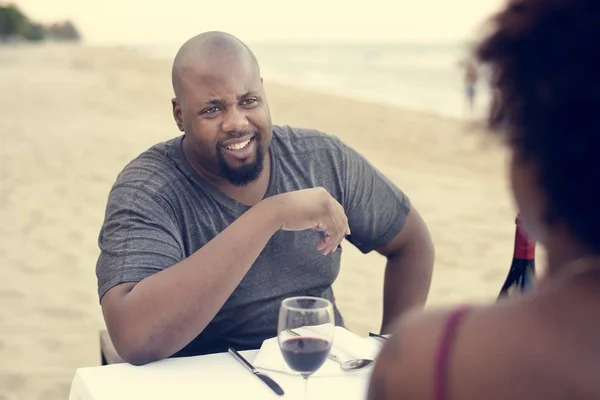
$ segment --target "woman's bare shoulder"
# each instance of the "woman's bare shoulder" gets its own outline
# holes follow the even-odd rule
[[[539,329],[535,319],[527,319],[527,311],[522,311],[529,306],[521,300],[519,305],[512,301],[501,304],[463,306],[409,314],[397,324],[395,332],[382,349],[374,370],[369,388],[369,400],[400,398],[408,400],[431,398],[433,393],[435,364],[443,335],[451,315],[461,309],[466,310],[455,329],[454,338],[449,344],[448,363],[448,376],[453,392],[458,390],[463,398],[479,391],[476,384],[472,383],[473,378],[484,377],[503,369],[510,358],[510,354],[519,354],[527,344],[529,336]],[[470,386],[463,389],[461,383],[466,375],[469,379],[463,380]]]
[[[444,326],[453,309],[437,309],[432,311],[420,312],[413,312],[403,318],[396,324],[395,329],[390,338],[385,344],[380,353],[373,372],[368,392],[368,400],[379,400],[400,398],[409,400],[427,398],[431,390],[431,383],[433,379],[433,369],[435,355]]]

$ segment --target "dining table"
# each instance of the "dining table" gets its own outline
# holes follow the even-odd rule
[[[72,381],[69,400],[190,400],[213,399],[238,399],[242,400],[259,399],[290,399],[304,400],[305,388],[303,379],[299,374],[279,371],[261,370],[281,386],[284,392],[281,396],[277,394],[265,383],[246,368],[229,353],[216,353],[207,355],[166,359],[138,366],[127,363],[122,363],[100,366],[83,367],[76,370]],[[362,400],[366,398],[369,381],[373,369],[372,365],[358,370],[322,376],[313,376],[308,379],[307,400],[333,399]],[[239,353],[252,364],[259,350],[239,351]],[[381,344],[382,339],[369,336],[368,340]]]

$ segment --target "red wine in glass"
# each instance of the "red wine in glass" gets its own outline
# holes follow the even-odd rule
[[[515,244],[514,249],[513,258],[509,272],[500,291],[499,299],[507,296],[514,291],[523,292],[529,291],[533,286],[535,279],[535,242],[527,238],[522,225],[522,220],[519,214],[516,219]]]
[[[325,362],[329,354],[331,347],[331,342],[320,338],[306,337],[296,337],[284,341],[280,347],[284,358],[289,367],[294,370],[301,373],[313,373],[319,369]]]
[[[333,340],[335,325],[335,318],[332,304],[329,300],[316,297],[301,296],[284,299],[279,310],[278,333],[278,341],[284,360],[291,369],[300,373],[304,381],[305,391],[305,399],[307,398],[308,378],[324,364],[329,355]]]

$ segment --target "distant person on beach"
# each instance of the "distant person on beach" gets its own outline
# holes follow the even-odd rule
[[[491,72],[491,89],[495,97],[489,114],[489,127],[503,136],[509,150],[509,176],[511,191],[529,237],[544,247],[546,259],[545,273],[530,292],[487,305],[461,305],[451,308],[412,313],[402,318],[381,352],[372,375],[368,396],[369,400],[399,399],[522,400],[600,399],[600,196],[598,185],[600,178],[600,51],[600,2],[596,0],[516,0],[508,3],[492,22],[491,31],[477,47],[477,57]]]
[[[476,64],[471,59],[467,59],[462,65],[464,70],[465,94],[469,117],[473,116],[475,104],[476,96],[476,88],[479,77]]]
[[[233,36],[220,32],[206,32],[187,41],[176,54],[172,71],[173,90],[172,113],[182,135],[152,147],[130,162],[119,175],[110,192],[99,242],[101,252],[97,264],[98,292],[108,331],[119,355],[132,364],[142,364],[173,356],[187,356],[226,351],[231,346],[239,350],[259,348],[264,340],[276,336],[280,301],[289,296],[310,295],[335,300],[332,285],[340,270],[341,242],[345,238],[364,253],[375,251],[387,258],[382,332],[388,332],[397,318],[411,308],[423,308],[428,296],[432,274],[434,252],[428,229],[408,197],[360,154],[335,137],[316,130],[273,125],[257,61],[250,48]],[[343,326],[343,318],[336,305],[336,323]]]

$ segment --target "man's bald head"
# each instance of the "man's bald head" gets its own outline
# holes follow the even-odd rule
[[[189,161],[200,174],[217,185],[225,184],[244,187],[259,178],[265,166],[272,136],[272,122],[256,58],[248,47],[234,36],[221,32],[207,32],[196,36],[185,42],[175,57],[172,72],[173,88],[176,97],[172,99],[173,115],[178,127],[185,135],[183,146]]]
[[[251,50],[240,40],[234,36],[224,32],[212,31],[203,33],[193,37],[184,43],[179,50],[174,60],[172,70],[172,82],[174,93],[177,98],[181,92],[181,83],[186,74],[192,71],[197,73],[208,72],[215,70],[218,71],[224,66],[233,64],[238,65],[244,65],[255,69],[260,76],[258,63],[256,58]]]

